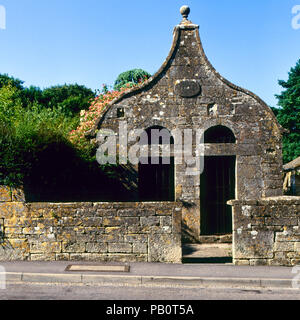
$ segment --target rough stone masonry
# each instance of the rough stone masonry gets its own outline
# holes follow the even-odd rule
[[[173,42],[170,53],[158,72],[141,87],[126,92],[110,104],[99,118],[95,126],[87,135],[94,139],[100,130],[111,129],[118,133],[120,121],[126,122],[129,130],[156,127],[166,128],[170,131],[177,129],[200,129],[206,132],[215,128],[227,128],[235,139],[226,143],[205,141],[205,157],[235,156],[234,180],[233,213],[233,261],[237,264],[265,264],[292,265],[299,262],[299,209],[300,198],[268,198],[282,196],[282,129],[269,107],[256,95],[229,82],[216,72],[205,55],[199,36],[199,27],[188,20],[189,9],[184,7],[181,11],[183,18],[182,22],[174,29]],[[189,241],[198,242],[202,232],[204,210],[201,201],[201,180],[199,176],[186,176],[186,169],[193,166],[193,161],[174,165],[174,201],[140,202],[138,189],[132,188],[132,202],[122,203],[25,203],[21,193],[5,187],[0,188],[0,260],[65,260],[134,261],[181,262],[181,238],[183,230],[189,230]],[[135,172],[139,182],[139,167],[134,165]]]
[[[300,197],[291,197],[284,196],[254,200],[233,200],[229,202],[233,207],[233,262],[237,265],[279,265],[290,266],[300,264]]]
[[[16,198],[9,188],[1,187],[0,192],[0,234],[0,260],[28,260],[32,261],[73,260],[140,262],[166,262],[181,263],[181,204],[176,202],[146,203],[25,203]]]

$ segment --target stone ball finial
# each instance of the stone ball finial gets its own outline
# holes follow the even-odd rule
[[[190,14],[190,7],[186,5],[185,5],[180,8],[180,12],[183,17],[185,20],[187,19],[189,14]]]

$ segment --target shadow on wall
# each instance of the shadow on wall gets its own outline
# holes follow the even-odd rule
[[[183,243],[199,243],[198,239],[195,238],[195,231],[193,230],[182,220],[181,234],[182,242]],[[193,203],[182,200],[180,200],[184,208],[191,208],[195,206],[195,204]]]
[[[24,181],[24,188],[25,198],[27,202],[74,202],[129,201],[136,201],[138,196],[137,179],[137,172],[130,166],[104,166],[100,167],[96,161],[90,162],[81,159],[72,148],[62,143],[53,143],[38,154],[37,160],[30,170]]]
[[[195,238],[195,231],[190,228],[182,220],[182,229],[181,227],[182,235],[181,233],[182,239],[182,243],[199,243],[199,240]]]

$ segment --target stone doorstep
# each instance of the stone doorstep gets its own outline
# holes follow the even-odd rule
[[[232,243],[232,234],[227,234],[225,235],[213,235],[205,236],[207,235],[201,236],[199,238],[199,243],[203,244],[206,243],[212,244],[213,243]]]
[[[217,243],[213,244],[184,244],[182,248],[183,252],[183,258],[214,258],[231,257],[232,255],[232,244],[222,243]]]

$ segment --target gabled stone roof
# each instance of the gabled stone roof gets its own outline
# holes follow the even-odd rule
[[[121,94],[121,95],[109,103],[98,118],[93,128],[85,133],[86,138],[90,139],[95,138],[97,131],[101,125],[102,120],[107,112],[109,111],[112,106],[129,97],[136,95],[141,92],[146,91],[150,88],[152,84],[156,82],[163,73],[169,68],[171,60],[175,55],[177,50],[178,50],[180,38],[180,30],[182,29],[197,30],[197,40],[199,49],[199,56],[202,57],[205,62],[204,63],[210,71],[216,75],[222,82],[231,88],[244,93],[249,96],[253,98],[266,110],[271,114],[271,116],[278,127],[281,133],[286,131],[279,123],[277,119],[272,111],[269,107],[262,99],[252,92],[236,85],[221,76],[212,65],[208,59],[204,51],[200,37],[199,32],[199,26],[191,22],[191,21],[186,18],[190,11],[184,7],[180,8],[184,10],[180,12],[183,16],[183,19],[179,25],[175,26],[173,34],[173,41],[171,49],[166,59],[158,71],[150,78],[140,87],[130,89]]]

